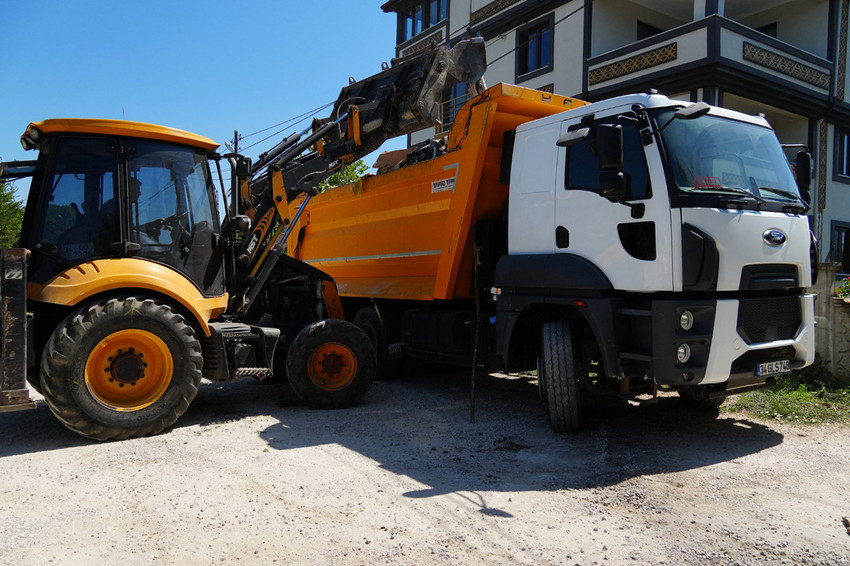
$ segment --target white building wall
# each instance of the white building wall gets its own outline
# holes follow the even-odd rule
[[[819,57],[828,58],[827,47],[828,31],[823,24],[828,21],[829,7],[829,0],[795,0],[755,14],[737,19],[740,23],[755,29],[777,22],[777,39],[809,52]],[[821,30],[817,33],[813,33],[814,30]]]
[[[623,0],[597,0],[592,3],[593,11],[593,31],[591,49],[591,56],[594,57],[636,41],[637,34],[636,19],[663,30],[671,29],[685,23],[668,16]]]

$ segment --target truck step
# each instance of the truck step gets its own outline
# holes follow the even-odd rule
[[[652,316],[652,311],[648,309],[623,308],[622,308],[618,310],[618,314],[629,316],[646,316],[648,317]]]
[[[246,377],[253,377],[257,379],[262,380],[273,376],[273,372],[271,369],[263,367],[242,367],[234,370],[233,377],[235,379]]]
[[[631,352],[620,352],[618,356],[622,359],[637,361],[646,362],[652,362],[652,356],[648,354],[639,353]]]

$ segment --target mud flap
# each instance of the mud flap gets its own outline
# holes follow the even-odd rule
[[[0,248],[0,412],[5,412],[35,408],[35,404],[30,398],[25,379],[26,373],[27,332],[26,311],[26,270],[27,250],[20,248]]]

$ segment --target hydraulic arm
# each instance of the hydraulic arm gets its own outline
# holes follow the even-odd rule
[[[248,167],[233,204],[236,213],[252,218],[253,225],[238,254],[233,288],[240,290],[235,307],[237,314],[246,312],[279,257],[283,254],[287,228],[298,220],[287,218],[287,203],[301,193],[316,194],[320,182],[332,173],[379,148],[385,140],[439,124],[441,99],[446,89],[458,83],[467,83],[479,88],[486,67],[485,46],[481,37],[460,41],[454,47],[438,46],[424,53],[395,61],[377,74],[358,82],[353,82],[341,90],[329,117],[315,120],[306,132],[291,135],[260,157],[256,163]]]

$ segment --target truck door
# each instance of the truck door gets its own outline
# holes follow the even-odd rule
[[[566,148],[560,148],[559,179],[555,193],[555,252],[573,254],[589,260],[602,270],[616,289],[641,292],[672,290],[673,283],[671,261],[672,254],[670,208],[662,166],[654,141],[644,148],[637,123],[612,117],[597,117],[587,139]],[[629,194],[621,203],[600,196],[600,169],[596,154],[596,132],[599,124],[621,124],[623,132],[623,170]],[[562,122],[562,135],[579,125],[578,119]]]

